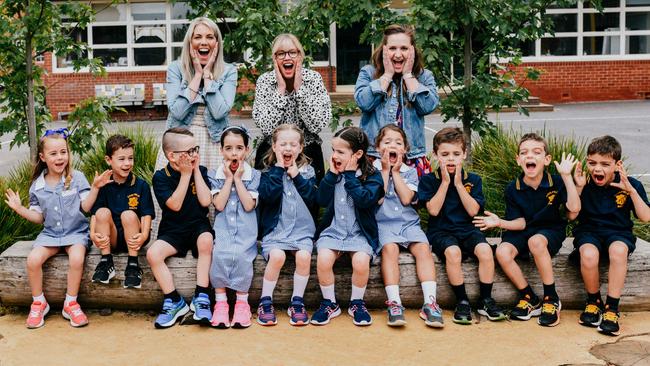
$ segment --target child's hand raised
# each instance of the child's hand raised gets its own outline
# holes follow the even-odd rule
[[[6,199],[5,202],[12,210],[17,211],[22,205],[21,199],[19,194],[18,191],[14,192],[13,190],[9,189],[5,192]]]
[[[456,187],[461,186],[463,186],[462,177],[462,163],[460,163],[455,166],[454,177],[454,184]]]
[[[451,177],[449,172],[447,168],[447,166],[441,165],[440,166],[441,180],[443,184],[449,185],[451,182]]]
[[[574,182],[577,188],[578,187],[583,187],[585,186],[587,181],[584,172],[582,164],[582,162],[578,161],[576,161],[575,169],[573,175]]]
[[[387,151],[389,150],[384,150],[383,154],[382,152],[381,161],[382,171],[389,171],[391,170],[390,159],[390,153]]]
[[[276,159],[276,163],[275,166],[282,168],[286,168],[284,165],[284,158],[282,153],[279,148],[277,151],[274,151]]]
[[[244,170],[244,164],[242,163],[240,163],[237,169],[234,173],[234,178],[241,181],[243,176]]]
[[[571,153],[565,154],[563,151],[561,161],[559,164],[556,160],[554,163],[559,174],[564,176],[571,175],[573,168],[576,164],[576,159]]]
[[[230,168],[232,164],[232,161],[230,160],[224,160],[223,170],[225,175],[226,179],[231,179],[234,177],[234,173],[233,172]]]
[[[112,174],[112,170],[108,169],[110,170],[106,170],[102,173],[101,174],[95,173],[95,176],[93,180],[92,186],[97,188],[101,188],[106,185],[114,181],[111,178]]]
[[[289,167],[288,166],[287,173],[291,178],[295,178],[299,173],[299,170],[297,166],[295,158],[294,160],[293,158],[292,163]]]
[[[636,189],[632,186],[632,185],[629,180],[625,169],[622,165],[623,164],[619,164],[617,168],[618,173],[619,171],[620,181],[618,182],[614,182],[610,183],[610,186],[618,188],[625,191],[629,193]]]
[[[356,171],[358,168],[358,158],[354,155],[353,154],[347,162],[345,168],[346,171]]]
[[[495,214],[488,211],[484,211],[486,216],[475,216],[472,222],[478,228],[482,231],[492,228],[499,227],[500,223],[500,218]]]
[[[336,175],[340,174],[338,173],[340,172],[336,169],[336,165],[335,161],[333,157],[330,158],[329,171]]]
[[[192,172],[194,168],[193,163],[189,156],[185,154],[181,154],[178,161],[179,171],[182,175],[190,175]]]
[[[396,164],[391,167],[391,169],[394,174],[398,174],[403,163],[403,153],[401,152],[397,152],[397,157]]]

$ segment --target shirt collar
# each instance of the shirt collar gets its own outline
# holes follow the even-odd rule
[[[378,158],[374,160],[373,165],[378,171],[381,171],[382,169],[381,159],[379,158]],[[404,163],[402,163],[402,165],[400,167],[400,173],[404,173],[408,171],[409,170],[409,166]]]
[[[134,172],[130,172],[126,179],[124,183],[119,183],[115,181],[114,181],[111,183],[117,186],[122,186],[126,185],[130,186],[134,186],[136,182],[136,176],[132,173]]]
[[[244,168],[244,172],[242,178],[243,181],[250,181],[252,178],[252,168],[245,160],[243,163]],[[226,179],[224,171],[224,166],[222,163],[217,169],[215,173],[215,178],[218,179]]]
[[[549,172],[544,172],[542,178],[542,179],[538,188],[550,188],[554,186],[553,178]],[[526,188],[527,187],[532,189],[533,188],[529,186],[523,181],[524,175],[525,174],[521,173],[515,182],[515,186],[517,190],[521,190]]]
[[[44,169],[36,180],[34,184],[34,189],[37,190],[43,189],[47,187],[44,177],[47,173],[48,169]],[[65,175],[61,175],[61,183],[65,183]]]
[[[180,172],[172,168],[171,163],[168,163],[163,169],[168,178],[169,177],[177,179],[180,177]]]

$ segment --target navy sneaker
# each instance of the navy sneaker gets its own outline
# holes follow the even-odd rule
[[[365,305],[365,302],[361,299],[351,300],[348,310],[348,314],[353,317],[353,323],[358,326],[367,326],[372,324],[372,319]]]
[[[265,296],[260,299],[260,301],[257,312],[258,316],[257,317],[257,322],[261,325],[266,326],[275,325],[277,324],[277,320],[271,296]]]
[[[194,312],[193,319],[197,321],[203,325],[211,325],[212,316],[210,300],[208,294],[200,293],[192,299],[190,306],[190,310]]]
[[[155,321],[155,328],[159,329],[166,328],[173,326],[179,318],[183,316],[188,313],[190,309],[182,297],[179,302],[174,303],[170,298],[166,298],[163,303],[162,311],[158,316]]]
[[[301,326],[309,324],[309,317],[305,309],[304,303],[302,297],[294,296],[290,305],[287,311],[288,315],[291,319],[289,321],[291,325],[297,326]]]
[[[339,305],[327,299],[322,300],[319,308],[313,315],[311,319],[311,323],[315,325],[325,325],[329,323],[330,319],[334,318],[340,315],[341,311]]]

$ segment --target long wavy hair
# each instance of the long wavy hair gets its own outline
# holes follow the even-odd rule
[[[194,68],[190,52],[191,48],[191,42],[194,31],[197,25],[202,24],[208,27],[214,34],[217,39],[218,45],[217,43],[218,54],[211,71],[215,80],[221,76],[225,67],[223,52],[223,39],[220,31],[217,25],[211,19],[204,17],[197,17],[190,24],[184,38],[183,43],[180,60],[182,69],[183,79],[189,82],[192,78],[194,73]]]
[[[369,145],[369,139],[365,132],[360,127],[350,126],[342,129],[335,133],[334,137],[338,137],[347,142],[353,153],[362,150],[363,154],[358,160],[358,165],[362,175],[358,178],[362,181],[375,172],[375,170],[367,154],[367,152]]]
[[[299,135],[299,141],[301,148],[300,153],[296,159],[296,165],[300,168],[311,163],[311,159],[304,154],[304,149],[305,143],[304,134],[302,130],[297,125],[285,123],[280,125],[274,129],[271,136],[272,144],[274,144],[277,142],[278,136],[282,131],[296,131]],[[267,152],[263,160],[266,168],[269,168],[273,166],[277,163],[277,159],[275,153],[271,147]]]
[[[65,138],[63,134],[56,133],[54,134],[48,135],[41,138],[38,143],[38,152],[33,163],[34,167],[31,179],[30,184],[34,182],[42,173],[43,171],[47,169],[47,164],[39,157],[44,151],[45,144],[47,140],[61,139],[65,141],[66,146],[68,153],[68,162],[64,170],[65,181],[64,186],[66,190],[70,187],[72,176],[72,158],[71,153],[67,139]]]

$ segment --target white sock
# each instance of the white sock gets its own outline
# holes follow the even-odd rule
[[[389,302],[395,302],[401,305],[401,301],[399,293],[399,285],[387,285],[389,286],[385,286],[385,289],[387,296]]]
[[[72,296],[66,293],[66,297],[64,302],[64,306],[70,305],[69,304],[70,302],[75,301],[77,300],[77,296]]]
[[[236,297],[236,301],[242,301],[247,303],[248,301],[248,293],[244,293],[246,294],[237,294]]]
[[[267,297],[267,296],[272,298],[273,296],[274,289],[277,283],[277,279],[276,281],[270,281],[264,278],[263,280],[263,284],[261,297]]]
[[[336,303],[335,292],[335,288],[333,283],[332,285],[326,286],[320,286],[322,292],[323,298],[329,300],[334,303]]]
[[[45,297],[43,293],[41,293],[41,294],[37,296],[33,296],[33,302],[37,302],[37,301],[42,303],[46,303],[46,301]]]
[[[303,297],[309,278],[309,276],[303,276],[299,274],[296,272],[294,272],[293,280],[293,284],[294,288],[293,289],[292,298],[297,296],[299,297]]]
[[[363,299],[366,288],[366,286],[362,287],[357,287],[354,285],[352,285],[351,300],[356,300]]]
[[[221,293],[215,293],[215,300],[216,302],[223,301],[227,301],[227,293],[225,292]]]
[[[436,281],[426,281],[421,283],[421,287],[423,292],[424,300],[425,303],[431,303],[436,297],[437,285]]]

